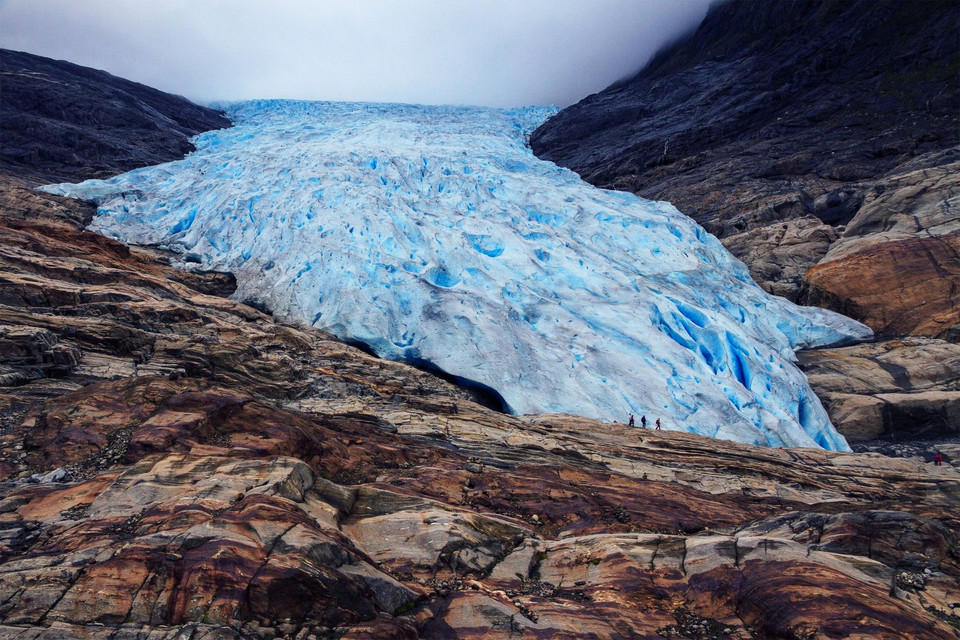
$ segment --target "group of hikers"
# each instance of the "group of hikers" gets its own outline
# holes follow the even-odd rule
[[[942,456],[940,452],[935,450],[933,462],[936,466],[942,466]],[[640,427],[646,430],[647,422],[645,415],[642,415],[640,419]],[[631,428],[636,426],[634,415],[630,414],[629,417],[628,424]],[[655,422],[655,430],[661,430],[661,421],[658,417]]]
[[[628,424],[631,428],[635,426],[635,419],[633,414],[630,414]],[[640,420],[642,428],[646,429],[646,419],[645,415],[642,415]],[[657,418],[655,424],[655,430],[661,430],[661,422],[660,418]]]

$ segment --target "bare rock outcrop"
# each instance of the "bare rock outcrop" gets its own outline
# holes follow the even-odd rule
[[[960,172],[960,162],[952,162],[943,166],[900,173],[876,183],[869,191],[861,208],[823,258],[805,276],[802,298],[805,302],[839,310],[864,322],[879,334],[888,336],[921,335],[941,338],[957,342],[960,337]]]
[[[469,392],[407,365],[379,360],[315,330],[280,325],[261,312],[212,293],[229,291],[229,281],[217,274],[178,273],[157,250],[129,247],[81,230],[86,207],[6,184],[0,196],[0,325],[5,346],[0,365],[25,374],[0,386],[0,637],[193,638],[376,638],[859,637],[949,638],[957,618],[960,470],[878,455],[756,448],[678,432],[644,430],[567,416],[510,417],[477,403]]]
[[[532,134],[531,146],[540,157],[570,168],[593,184],[670,202],[702,224],[748,265],[755,280],[772,293],[842,311],[883,334],[937,336],[956,341],[958,275],[956,271],[956,190],[957,145],[960,140],[960,76],[956,72],[960,38],[955,6],[949,2],[926,2],[923,11],[897,0],[867,0],[850,2],[731,0],[714,4],[697,30],[661,51],[636,75],[561,111]],[[931,322],[909,312],[925,298]],[[922,209],[939,222],[911,218]]]
[[[773,224],[753,227],[743,226],[746,230],[723,237],[723,243],[728,250],[749,265],[750,274],[755,280],[764,284],[764,288],[771,293],[789,298],[795,298],[811,266],[820,261],[827,253],[837,237],[836,230],[813,216],[808,215]],[[734,225],[739,225],[735,218]]]
[[[807,351],[800,354],[799,363],[838,429],[851,442],[882,438],[899,439],[926,439],[960,435],[960,348],[957,344],[933,339],[908,338],[839,348]]]
[[[960,570],[955,552],[959,512],[960,476],[956,469],[876,456],[748,447],[681,433],[653,432],[556,415],[521,421],[463,402],[454,416],[425,413],[399,404],[387,418],[398,432],[342,415],[294,413],[205,381],[146,377],[101,382],[40,404],[35,415],[9,434],[28,453],[15,467],[41,471],[63,464],[67,478],[7,484],[0,505],[4,533],[0,579],[5,634],[25,625],[68,625],[71,630],[191,628],[203,624],[229,637],[295,636],[379,627],[379,633],[411,637],[621,637],[625,631],[641,636],[700,627],[726,638],[787,635],[798,630],[826,637],[895,634],[937,639],[950,628],[927,608],[949,617]]]

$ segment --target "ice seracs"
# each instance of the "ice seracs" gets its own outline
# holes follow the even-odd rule
[[[495,389],[515,413],[564,412],[621,421],[631,413],[663,418],[665,427],[753,443],[847,449],[792,359],[795,348],[865,338],[871,331],[859,323],[823,310],[799,307],[763,292],[718,241],[670,205],[591,187],[571,172],[533,157],[525,138],[552,111],[545,108],[509,110],[401,105],[257,101],[226,106],[237,126],[196,137],[197,151],[181,161],[137,170],[108,180],[49,186],[48,191],[95,201],[100,208],[92,229],[128,242],[165,245],[208,268],[234,271],[238,280],[237,299],[261,301],[281,319],[312,325],[365,344],[384,357],[430,364],[448,373]]]

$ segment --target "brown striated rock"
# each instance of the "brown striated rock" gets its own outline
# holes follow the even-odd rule
[[[960,163],[955,162],[941,167],[907,172],[877,183],[844,233],[822,260],[806,274],[802,296],[805,301],[838,310],[864,322],[881,335],[923,335],[955,341],[960,333],[960,179]]]
[[[364,638],[391,632],[413,637],[506,637],[519,631],[533,637],[618,637],[706,627],[730,638],[818,628],[837,637],[904,632],[914,637],[939,637],[947,628],[906,593],[891,598],[888,587],[900,573],[930,570],[922,604],[946,611],[960,571],[955,553],[960,477],[954,467],[933,467],[911,460],[807,450],[770,450],[672,432],[654,432],[563,416],[522,419],[499,415],[465,401],[455,401],[457,412],[431,413],[384,395],[357,399],[370,415],[288,411],[203,380],[143,376],[103,381],[42,402],[12,436],[25,444],[31,469],[86,469],[86,482],[8,485],[0,510],[4,530],[17,532],[0,557],[0,614],[5,625],[66,624],[71,629],[205,625],[252,638],[261,630],[351,629]],[[53,433],[69,436],[71,444],[33,445]],[[123,450],[110,443],[114,433],[129,433]],[[71,466],[83,453],[93,466]],[[384,362],[402,377],[405,367]]]
[[[923,338],[909,338],[847,347],[806,351],[799,353],[799,363],[839,431],[851,442],[881,438],[918,439],[955,436],[960,432],[960,346],[953,343]]]
[[[922,602],[946,610],[960,572],[954,552],[959,515],[960,479],[956,470],[873,456],[747,447],[682,433],[650,432],[556,415],[523,421],[460,402],[455,417],[397,409],[380,419],[395,420],[397,434],[345,415],[291,413],[199,381],[144,377],[101,382],[41,404],[76,441],[97,442],[91,435],[130,428],[130,442],[155,441],[151,434],[179,433],[167,451],[127,449],[123,458],[86,482],[8,485],[0,510],[5,529],[24,531],[0,561],[0,614],[9,631],[38,623],[84,635],[103,625],[115,630],[201,627],[231,637],[258,637],[259,630],[349,629],[357,637],[504,637],[519,632],[531,637],[621,637],[704,627],[730,638],[816,628],[835,637],[904,632],[920,639],[946,633],[946,626],[905,594],[891,598],[889,585],[901,571],[932,571]],[[459,489],[483,491],[487,481],[498,482],[499,515],[469,499],[442,499]],[[379,466],[351,487],[333,479],[371,459]],[[36,465],[41,470],[74,457],[63,453]],[[15,435],[28,443],[34,431],[28,422]],[[683,533],[683,518],[698,517],[698,528]],[[567,514],[576,510],[580,519],[571,527]]]
[[[814,514],[800,511],[765,519],[751,525],[748,529],[755,534],[793,540],[803,544],[814,545],[817,550],[852,556],[863,556],[884,563],[900,571],[924,572],[942,566],[957,568],[960,560],[951,550],[952,534],[941,522],[898,511],[873,511],[864,513]],[[869,570],[869,565],[861,565],[861,570]]]
[[[55,584],[29,579],[38,573],[17,562],[0,569],[0,591],[8,597],[4,615],[7,623],[37,622],[38,610],[47,619],[78,624],[136,622],[142,624],[182,624],[187,621],[229,624],[237,619],[252,620],[312,619],[328,627],[374,617],[378,603],[407,602],[415,595],[371,567],[351,566],[366,561],[347,540],[335,532],[324,533],[301,506],[314,477],[302,462],[281,458],[266,461],[234,462],[222,457],[171,456],[131,466],[90,503],[79,523],[58,513],[38,524],[45,534],[30,550],[41,573],[45,558],[58,558],[64,582]],[[38,517],[27,505],[21,513],[26,517]],[[56,602],[47,604],[48,593],[58,594]],[[364,586],[368,581],[376,587],[376,592]],[[237,500],[238,488],[247,495]]]

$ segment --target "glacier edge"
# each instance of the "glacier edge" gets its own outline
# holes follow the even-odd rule
[[[630,413],[663,418],[665,427],[757,444],[848,449],[794,362],[794,349],[870,337],[867,327],[828,311],[800,307],[762,291],[719,241],[669,204],[596,189],[571,172],[533,157],[525,138],[552,111],[545,108],[502,110],[465,107],[255,101],[225,105],[236,127],[196,136],[196,151],[181,161],[139,169],[107,180],[45,187],[49,192],[95,201],[99,211],[90,229],[131,243],[164,245],[200,260],[204,268],[233,271],[238,281],[237,299],[263,301],[283,320],[316,326],[346,339],[363,342],[384,358],[428,362],[448,373],[494,388],[516,413],[562,412],[621,422]]]

